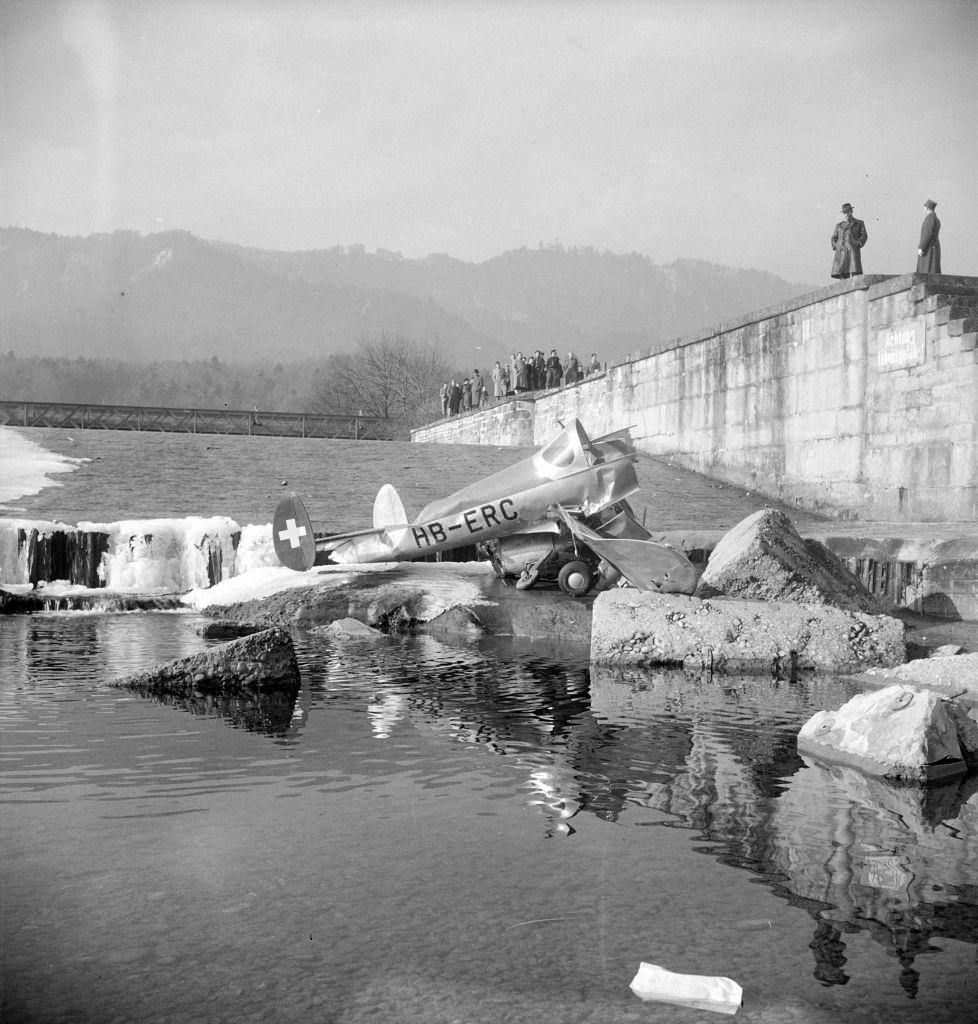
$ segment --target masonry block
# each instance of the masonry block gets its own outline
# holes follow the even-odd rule
[[[978,331],[978,317],[967,316],[962,318],[956,318],[948,322],[948,335],[951,337],[957,337],[970,332],[974,332]]]

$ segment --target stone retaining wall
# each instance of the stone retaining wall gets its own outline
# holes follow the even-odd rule
[[[712,477],[770,495],[795,506],[843,518],[910,521],[978,521],[978,278],[914,274],[895,277],[865,275],[723,324],[700,336],[678,339],[650,353],[610,367],[604,375],[576,384],[439,422],[413,432],[412,440],[486,444],[541,445],[576,415],[592,435],[631,426],[637,448]]]

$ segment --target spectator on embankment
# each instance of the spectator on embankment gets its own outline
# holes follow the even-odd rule
[[[458,415],[460,411],[462,398],[462,390],[455,379],[452,379],[449,389],[449,411],[450,415]]]
[[[928,198],[924,204],[927,212],[921,226],[916,272],[927,274],[941,274],[941,248],[939,238],[941,223],[936,214],[936,202]]]
[[[507,389],[506,384],[507,384],[505,371],[501,365],[501,361],[497,360],[492,370],[493,392],[493,398],[494,402],[498,402],[504,398]]]
[[[581,376],[579,368],[579,363],[573,352],[569,352],[565,366],[564,375],[565,384],[572,384],[577,382]]]

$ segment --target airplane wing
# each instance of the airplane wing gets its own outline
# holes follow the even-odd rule
[[[557,510],[573,536],[614,567],[637,590],[649,592],[693,594],[698,577],[695,568],[683,554],[675,548],[652,541],[644,529],[628,517],[619,516],[609,525],[618,536],[606,536],[590,528],[559,505]]]

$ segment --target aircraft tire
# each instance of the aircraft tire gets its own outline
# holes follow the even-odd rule
[[[559,572],[557,579],[558,585],[563,592],[573,597],[581,597],[589,591],[593,583],[593,574],[587,563],[580,561],[573,561],[563,565]]]

